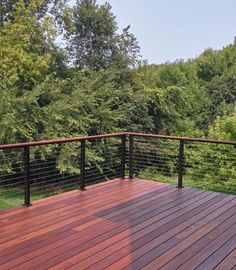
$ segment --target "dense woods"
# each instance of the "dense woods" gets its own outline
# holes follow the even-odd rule
[[[75,7],[71,8],[61,1],[32,0],[34,1],[21,1],[2,2],[1,13],[0,57],[1,92],[0,135],[1,143],[6,143],[87,134],[96,134],[121,130],[125,130],[207,137],[232,140],[236,138],[235,127],[236,69],[236,45],[230,45],[220,51],[206,49],[199,57],[185,61],[179,60],[175,62],[158,65],[152,65],[139,61],[139,48],[137,40],[130,31],[129,26],[119,33],[115,17],[109,4],[97,5],[95,1],[78,1]],[[59,44],[63,38],[64,48]]]
[[[120,32],[110,4],[98,5],[95,0],[77,0],[76,7],[71,7],[63,0],[15,0],[10,1],[1,1],[0,16],[0,144],[64,137],[99,134],[120,131],[134,131],[210,138],[228,140],[236,140],[236,45],[230,45],[218,51],[208,48],[197,58],[156,65],[150,65],[144,61],[140,61],[138,41],[131,32],[132,28],[128,26]],[[228,169],[232,171],[232,176],[228,181],[235,187],[236,171],[231,165]],[[205,159],[197,152],[198,159]]]

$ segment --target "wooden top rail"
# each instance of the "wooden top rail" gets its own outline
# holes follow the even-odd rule
[[[30,146],[35,146],[52,144],[63,143],[80,141],[87,140],[93,140],[107,138],[116,137],[120,137],[125,135],[129,136],[133,136],[151,138],[157,138],[164,139],[177,140],[188,141],[199,142],[208,143],[221,144],[236,145],[236,141],[231,141],[215,140],[200,138],[184,137],[176,136],[172,136],[153,134],[138,133],[132,132],[122,132],[120,133],[115,133],[98,135],[90,136],[84,136],[72,138],[65,138],[49,140],[38,141],[28,142],[13,144],[4,144],[0,145],[0,150],[3,149],[7,149],[20,148]]]
[[[65,138],[48,140],[38,141],[29,142],[13,144],[6,144],[0,145],[0,149],[6,149],[19,148],[29,146],[33,146],[44,145],[62,143],[73,142],[85,140],[93,140],[105,138],[115,137],[119,137],[124,135],[127,133],[112,133],[110,134],[106,134],[90,136],[85,136],[70,138]]]
[[[136,136],[142,137],[153,138],[160,138],[164,139],[179,140],[187,141],[200,142],[209,143],[218,144],[223,144],[236,145],[236,141],[232,141],[216,140],[200,138],[186,137],[174,136],[162,135],[154,134],[136,133],[130,132],[126,134]]]

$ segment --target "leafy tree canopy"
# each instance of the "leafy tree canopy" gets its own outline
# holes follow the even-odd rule
[[[115,19],[115,17],[111,11],[111,7],[107,2],[103,5],[98,5],[95,0],[78,0],[74,8],[67,12],[67,16],[65,19],[67,32],[66,34],[69,45],[69,51],[76,66],[81,69],[85,68],[95,70],[99,70],[111,68],[119,68],[117,69],[127,68],[133,66],[136,62],[139,51],[139,47],[136,38],[129,31],[129,26],[124,29],[121,35],[117,33],[118,28]]]

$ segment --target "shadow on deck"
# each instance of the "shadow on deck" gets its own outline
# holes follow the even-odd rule
[[[102,269],[187,269],[202,269],[206,270],[215,269],[235,269],[236,265],[236,196],[204,191],[191,188],[178,189],[171,185],[142,180],[124,180],[116,179],[89,187],[83,192],[78,190],[36,201],[32,207],[26,208],[21,207],[0,212],[0,269],[93,269],[97,270]]]

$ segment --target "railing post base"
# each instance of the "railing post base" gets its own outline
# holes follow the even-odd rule
[[[22,204],[22,206],[27,207],[28,207],[32,206],[31,202],[30,204]]]

